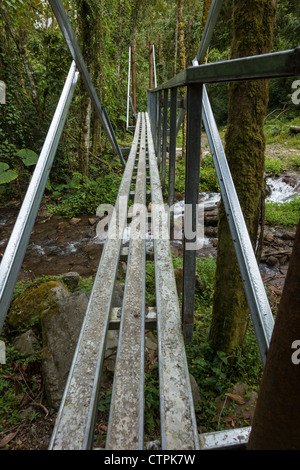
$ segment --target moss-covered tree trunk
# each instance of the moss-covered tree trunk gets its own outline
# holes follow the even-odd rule
[[[179,71],[186,69],[186,55],[184,35],[183,11],[183,0],[178,0],[177,7],[177,21],[178,27],[179,49]],[[186,147],[186,114],[185,114],[182,126],[182,158],[185,159]],[[186,92],[186,88],[182,87],[179,91],[179,97],[183,100]]]
[[[229,87],[229,102],[227,130],[225,144],[225,151],[254,250],[256,246],[263,197],[264,183],[264,160],[265,142],[263,128],[268,102],[268,80],[231,83]],[[244,289],[223,205],[222,203],[219,213],[217,263],[212,322],[210,336],[214,349],[230,352],[243,341],[249,317],[249,312],[245,297]],[[275,20],[276,0],[233,0],[233,39],[231,53],[231,58],[256,55],[271,52]]]
[[[78,150],[78,154],[79,170],[84,176],[88,176],[89,155],[90,147],[90,138],[91,126],[92,110],[91,101],[88,95],[83,80],[80,83],[80,123],[79,138],[80,144]],[[94,52],[93,54],[94,41],[95,19],[93,10],[88,0],[77,0],[78,12],[78,19],[80,30],[82,54],[91,77],[93,76],[93,66]]]

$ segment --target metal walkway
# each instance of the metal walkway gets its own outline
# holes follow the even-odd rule
[[[160,382],[162,431],[161,440],[164,449],[197,449],[199,444],[181,326],[180,312],[169,244],[167,220],[164,216],[164,208],[157,165],[153,145],[148,114],[139,113],[134,139],[123,177],[95,282],[68,381],[51,442],[50,449],[84,449],[92,447],[94,424],[97,412],[98,392],[105,349],[105,343],[110,320],[111,302],[123,235],[127,219],[127,208],[133,176],[137,174],[131,226],[131,235],[116,362],[106,445],[106,449],[143,449],[144,387],[145,284],[146,238],[147,219],[146,200],[146,176],[150,176],[154,245],[157,291],[157,324],[159,351],[159,368]]]
[[[169,167],[168,204],[172,207],[174,199],[176,137],[186,111],[187,117],[186,180],[185,203],[192,206],[192,217],[183,221],[195,228],[199,186],[201,126],[203,120],[215,166],[249,306],[263,365],[265,362],[274,322],[227,162],[204,84],[300,75],[300,48],[285,51],[210,64],[200,65],[207,50],[222,4],[221,0],[213,0],[198,52],[193,64],[168,82],[148,91],[148,112],[138,113],[133,142],[126,164],[105,108],[101,106],[61,1],[49,0],[69,48],[73,59],[60,99],[15,225],[0,265],[0,329],[5,320],[17,278],[43,194],[79,75],[83,81],[113,149],[124,167],[124,172],[102,255],[49,448],[69,450],[92,449],[107,332],[115,320],[112,300],[130,198],[134,197],[131,225],[131,236],[127,262],[126,280],[119,332],[119,339],[106,445],[106,449],[143,449],[144,409],[144,338],[147,321],[145,301],[145,275],[148,183],[150,181],[152,235],[154,240],[155,279],[156,285],[156,324],[158,340],[161,445],[163,450],[183,450],[239,448],[246,445],[250,428],[198,435],[184,343],[192,340],[193,328],[196,250],[186,248],[193,239],[184,238],[183,281],[183,306],[180,312],[169,242],[172,212],[169,219],[164,208],[162,193],[165,183],[167,164],[166,154],[168,145]],[[187,86],[187,93],[178,114],[177,90],[182,86]]]

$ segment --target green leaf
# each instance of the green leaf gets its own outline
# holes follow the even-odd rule
[[[22,150],[18,151],[16,155],[20,157],[22,159],[25,166],[31,166],[36,164],[38,159],[38,155],[33,151],[29,149],[20,149]]]
[[[0,184],[5,184],[10,182],[18,178],[18,174],[13,170],[8,169],[8,170],[1,173],[0,174]]]
[[[9,169],[9,165],[7,163],[1,162],[0,163],[0,174]]]

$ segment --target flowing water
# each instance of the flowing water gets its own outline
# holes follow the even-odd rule
[[[107,233],[104,229],[101,234],[97,229],[99,218],[92,216],[84,215],[73,221],[67,220],[57,216],[48,217],[44,214],[39,213],[33,230],[30,239],[20,274],[20,279],[30,279],[43,274],[58,274],[72,270],[83,276],[90,276],[96,273]],[[279,202],[285,202],[300,191],[300,177],[294,174],[290,176],[285,175],[277,178],[268,178],[267,183],[270,190],[267,200]],[[0,212],[0,256],[2,257],[11,232],[18,213],[18,209],[7,209]],[[216,227],[205,227],[202,240],[202,247],[198,254],[200,256],[216,256]],[[204,214],[215,214],[221,195],[217,193],[208,192],[199,194],[199,202],[204,204]],[[176,202],[174,206],[174,221],[178,226],[182,227],[184,212],[184,200]],[[172,252],[177,255],[182,255],[182,238],[171,241]],[[130,225],[125,230],[122,243],[128,245],[130,237]],[[147,246],[153,243],[151,231],[151,225],[149,225],[146,242]],[[90,222],[92,217],[94,221]]]

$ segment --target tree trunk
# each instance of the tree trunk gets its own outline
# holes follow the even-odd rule
[[[103,14],[103,2],[99,2],[99,14],[97,15],[95,28],[94,35],[94,44],[96,44],[93,54],[93,83],[101,103],[103,102],[103,98],[104,68],[103,64],[104,58],[104,32],[102,23],[101,18]],[[91,123],[92,144],[91,145],[93,154],[97,155],[102,152],[104,146],[103,131],[101,123],[94,109],[93,108]],[[117,65],[119,62],[117,60]]]
[[[11,36],[16,46],[22,60],[30,86],[32,101],[35,107],[37,114],[41,123],[42,119],[43,121],[43,116],[36,87],[36,86],[27,55],[26,50],[21,41],[18,35],[14,29],[9,17],[7,13],[2,10],[1,13],[6,23]]]
[[[79,170],[84,176],[88,176],[89,153],[90,147],[91,114],[91,102],[84,85],[81,80],[80,93],[80,137],[79,135],[80,144],[78,150],[78,154]],[[82,45],[81,47],[84,60],[92,78],[94,53],[93,52],[94,40],[95,20],[87,0],[77,0],[80,28],[81,41]]]
[[[300,223],[299,223],[292,253],[275,324],[258,397],[247,450],[300,450],[300,402],[299,398],[300,380],[299,370],[300,366],[300,278]]]
[[[256,246],[260,217],[262,197],[264,188],[264,159],[265,141],[263,131],[264,119],[266,115],[268,99],[268,82],[264,80],[232,83],[229,87],[229,104],[225,151],[254,250]],[[249,317],[249,313],[240,272],[223,204],[219,211],[217,263],[212,321],[210,336],[214,349],[230,353],[236,347],[243,342]],[[275,19],[276,0],[235,0],[233,14],[234,28],[231,58],[235,58],[266,53],[271,51]]]
[[[184,36],[183,10],[183,0],[178,0],[177,9],[178,9],[177,20],[178,28],[179,50],[179,71],[186,69],[186,54]],[[186,113],[182,125],[182,158],[185,159],[186,149]],[[183,101],[186,91],[186,87],[182,87],[179,91],[179,96]]]

